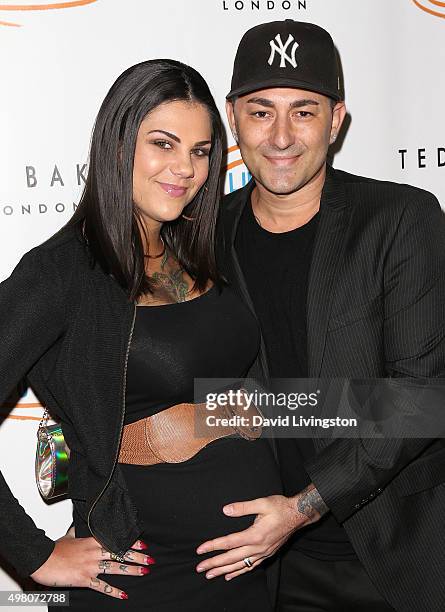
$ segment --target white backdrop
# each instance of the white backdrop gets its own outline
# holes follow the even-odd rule
[[[16,4],[0,0],[0,56],[2,75],[0,161],[0,281],[8,276],[22,254],[51,235],[69,218],[81,192],[91,130],[99,105],[115,78],[128,66],[156,56],[179,59],[197,68],[208,81],[222,113],[229,86],[234,55],[242,33],[257,23],[290,18],[317,23],[330,31],[341,55],[350,121],[344,144],[335,159],[335,166],[359,174],[414,184],[432,191],[445,205],[445,135],[443,114],[445,50],[445,4],[428,0],[135,0],[82,0],[35,5],[38,0],[23,0]],[[38,496],[33,477],[35,434],[42,408],[29,390],[0,426],[0,466],[15,495],[49,536],[57,539],[71,522],[71,504],[68,500],[48,506]],[[236,149],[229,152],[226,189],[238,188],[246,181],[247,174]],[[18,586],[11,576],[0,568],[0,591]],[[10,409],[0,408],[0,418]]]

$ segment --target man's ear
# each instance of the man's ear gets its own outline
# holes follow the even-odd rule
[[[233,137],[237,144],[238,144],[238,137],[235,118],[234,107],[234,102],[227,100],[226,103],[226,112],[229,124]]]
[[[330,139],[330,144],[332,144],[336,139],[340,130],[347,112],[344,100],[336,103],[333,109]]]

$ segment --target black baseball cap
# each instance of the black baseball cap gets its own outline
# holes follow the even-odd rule
[[[231,86],[227,99],[262,89],[273,87],[290,87],[312,91],[323,94],[338,101],[343,98],[341,90],[339,69],[336,51],[330,34],[322,28],[314,24],[287,19],[258,25],[247,31],[241,39],[235,58]]]

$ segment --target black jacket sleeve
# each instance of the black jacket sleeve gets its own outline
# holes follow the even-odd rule
[[[64,334],[64,314],[62,288],[62,281],[50,251],[36,247],[24,255],[9,278],[0,284],[0,406],[7,399],[20,381],[45,352]],[[53,551],[55,542],[46,536],[44,531],[38,528],[13,495],[0,471],[0,553],[17,571],[21,576],[29,576],[45,562]],[[16,447],[15,452],[20,456],[20,449]]]
[[[385,262],[384,286],[385,321],[383,330],[385,351],[385,365],[388,376],[412,378],[445,377],[445,217],[436,198],[418,189],[410,193],[423,194],[416,199],[411,197],[402,214]],[[386,439],[361,438],[355,439],[336,439],[315,456],[305,463],[305,468],[323,499],[338,520],[342,522],[379,494],[396,475],[434,442],[431,438],[396,438]]]

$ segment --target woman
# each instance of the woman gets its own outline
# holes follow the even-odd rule
[[[69,223],[43,244],[29,251],[0,288],[0,404],[24,374],[53,416],[59,416],[70,451],[69,482],[76,538],[64,537],[54,543],[32,521],[12,495],[5,481],[0,479],[0,533],[4,555],[20,573],[51,587],[81,587],[70,590],[71,609],[151,609],[161,612],[184,610],[270,610],[262,567],[233,581],[209,580],[196,572],[196,547],[207,539],[249,526],[252,517],[228,518],[221,511],[226,502],[279,493],[279,478],[270,448],[262,438],[252,443],[231,430],[199,443],[185,434],[198,413],[193,405],[193,378],[237,378],[246,375],[258,352],[259,333],[254,316],[221,279],[215,263],[214,244],[223,131],[216,105],[202,77],[192,68],[171,60],[153,60],[131,67],[117,79],[101,106],[93,131],[88,178],[81,203]]]

